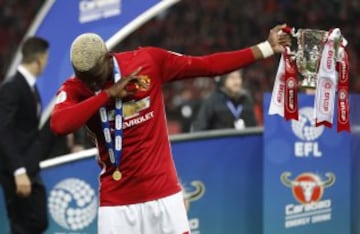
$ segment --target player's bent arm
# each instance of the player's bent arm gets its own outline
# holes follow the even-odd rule
[[[56,104],[52,113],[50,125],[53,132],[58,135],[65,135],[76,131],[80,128],[94,115],[95,115],[100,108],[102,106],[109,100],[109,96],[104,90],[97,95],[89,98],[81,102],[77,103],[71,103],[67,102],[61,103]]]

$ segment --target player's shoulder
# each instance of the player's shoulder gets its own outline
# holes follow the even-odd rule
[[[133,50],[115,53],[113,54],[117,59],[119,61],[130,61],[134,59],[141,58],[157,58],[167,52],[166,51],[166,50],[161,49],[161,48],[149,46],[145,46],[147,47],[139,47]]]
[[[75,77],[71,77],[64,81],[64,82],[60,88],[57,93],[57,103],[63,102],[63,101],[67,99],[76,100],[82,100],[86,98],[94,95],[94,93],[79,79]]]
[[[64,81],[63,85],[61,87],[62,90],[67,90],[74,89],[79,90],[86,89],[86,87],[84,83],[79,79],[73,76],[74,77],[69,77],[68,79]]]
[[[156,54],[163,54],[174,53],[174,52],[163,48],[152,46],[146,46],[142,47],[139,47],[135,50],[132,52],[135,54],[143,53]]]
[[[167,49],[153,46],[147,46],[145,47],[140,47],[136,50],[143,52],[157,53],[172,54],[182,55],[178,53]]]
[[[75,86],[79,86],[83,84],[83,82],[79,79],[74,76],[72,76],[65,80],[63,84],[66,85]]]
[[[157,51],[167,51],[158,47],[150,46],[140,46],[135,49],[127,51],[119,52],[118,52],[114,54],[117,58],[118,57],[135,56],[140,54],[145,53]]]
[[[155,58],[169,59],[170,58],[174,57],[174,58],[183,56],[184,55],[177,52],[163,48],[151,46],[146,46],[148,47],[140,47],[136,50],[138,54],[139,53],[146,53]]]

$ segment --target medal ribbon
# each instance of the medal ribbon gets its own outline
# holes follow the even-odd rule
[[[344,131],[350,131],[349,110],[350,109],[349,104],[349,62],[347,51],[345,50],[346,42],[339,47],[337,63],[337,69],[339,77],[338,82],[337,105],[337,132]]]
[[[115,145],[113,142],[111,135],[111,130],[110,126],[109,119],[105,106],[101,107],[99,111],[102,125],[103,132],[105,139],[106,145],[111,163],[118,169],[122,153],[122,146],[123,132],[122,125],[123,119],[122,114],[123,116],[122,105],[122,101],[120,98],[116,98],[115,103],[115,120],[114,139]],[[119,66],[114,56],[113,58],[114,64],[114,83],[121,79],[121,75]]]
[[[235,107],[235,106],[232,101],[228,100],[227,101],[226,103],[229,109],[232,113],[235,118],[235,119],[239,119],[240,116],[242,112],[243,108],[243,106],[241,105],[239,105]]]

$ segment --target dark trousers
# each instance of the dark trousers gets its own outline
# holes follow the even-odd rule
[[[44,233],[48,226],[47,212],[46,201],[46,191],[44,185],[39,181],[33,182],[32,186],[32,190],[30,196],[23,198],[16,195],[14,182],[7,180],[1,180],[1,182],[4,192],[5,203],[9,220],[10,230],[10,234],[40,234]]]

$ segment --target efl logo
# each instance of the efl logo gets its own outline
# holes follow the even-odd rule
[[[303,173],[298,176],[293,180],[289,179],[291,172],[284,172],[281,176],[281,182],[286,186],[292,189],[293,194],[295,198],[298,202],[303,204],[307,204],[320,201],[324,193],[324,189],[333,185],[335,181],[335,176],[332,172],[326,173],[327,179],[323,180],[317,175],[312,173]]]
[[[294,147],[294,155],[297,157],[311,157],[309,156],[317,157],[321,157],[322,155],[318,142],[315,141],[323,134],[324,130],[324,126],[315,127],[315,120],[313,116],[314,110],[312,107],[304,107],[299,110],[299,120],[291,120],[291,127],[294,135],[298,137],[301,141],[295,142]]]

